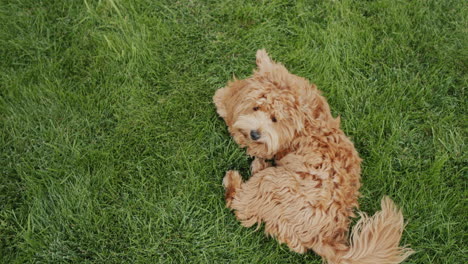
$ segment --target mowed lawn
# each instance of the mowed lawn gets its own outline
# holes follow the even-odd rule
[[[0,263],[322,263],[313,252],[302,255],[294,253],[259,230],[243,228],[224,204],[222,178],[228,169],[238,169],[248,178],[250,159],[230,138],[224,123],[215,112],[211,95],[235,75],[241,78],[248,76],[254,67],[256,49],[266,48],[274,59],[283,63],[295,74],[305,77],[316,83],[328,100],[335,116],[341,115],[343,130],[351,137],[363,159],[361,210],[371,214],[380,208],[380,197],[388,194],[402,208],[407,224],[402,241],[417,251],[406,263],[467,263],[467,133],[468,8],[465,1],[438,0],[314,1],[233,1],[79,0],[75,1],[13,0],[0,3]]]

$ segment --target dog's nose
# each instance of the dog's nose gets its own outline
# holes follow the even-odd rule
[[[256,130],[251,130],[250,135],[250,136],[252,139],[253,140],[257,140],[261,137],[260,133]]]

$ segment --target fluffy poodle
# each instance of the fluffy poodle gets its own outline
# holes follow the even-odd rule
[[[413,252],[410,248],[398,247],[404,226],[402,213],[387,196],[381,200],[382,210],[370,217],[362,213],[348,240],[350,218],[355,216],[353,210],[358,207],[358,201],[360,184],[361,160],[353,145],[340,128],[340,119],[332,117],[329,106],[316,87],[305,79],[292,74],[282,65],[271,60],[265,50],[258,50],[256,60],[258,68],[250,78],[229,82],[227,86],[216,91],[213,99],[218,113],[225,121],[234,140],[242,147],[246,147],[247,153],[254,158],[251,167],[252,177],[244,183],[241,176],[237,171],[228,171],[223,179],[227,207],[235,211],[236,216],[243,226],[249,227],[255,224],[265,223],[265,232],[274,237],[282,243],[286,243],[292,251],[303,253],[311,249],[324,258],[327,263],[348,263],[371,264],[400,263]]]

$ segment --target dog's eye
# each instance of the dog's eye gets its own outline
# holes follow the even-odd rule
[[[255,111],[259,110],[259,107],[255,107],[254,106],[253,111]]]
[[[274,117],[271,117],[272,122],[275,122],[276,124],[277,121],[276,117],[272,116]]]

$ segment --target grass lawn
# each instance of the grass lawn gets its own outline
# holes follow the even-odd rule
[[[45,0],[13,0],[0,3],[0,263],[17,263],[322,263],[313,252],[299,256],[253,228],[243,228],[224,206],[222,179],[226,170],[237,169],[247,175],[250,159],[232,141],[223,122],[215,112],[211,96],[233,76],[247,77],[255,67],[255,50],[265,47],[274,59],[284,63],[291,71],[316,83],[328,99],[334,115],[341,116],[344,131],[352,138],[364,161],[361,209],[371,215],[380,208],[381,196],[389,195],[401,206],[408,223],[402,241],[417,251],[406,263],[468,263],[467,149],[466,145],[468,100],[465,93],[468,82],[468,7],[463,0],[290,1],[106,0],[49,1]]]

